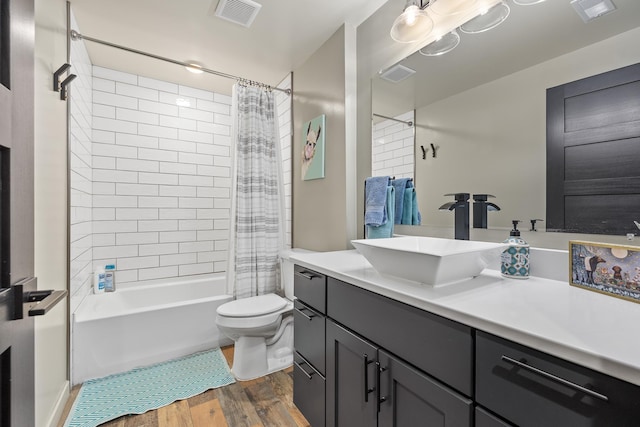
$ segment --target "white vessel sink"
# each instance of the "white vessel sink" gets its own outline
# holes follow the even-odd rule
[[[499,266],[499,255],[507,246],[507,244],[413,236],[404,236],[391,238],[351,240],[354,246],[381,275],[392,276],[428,285],[439,286],[478,276],[490,261]]]

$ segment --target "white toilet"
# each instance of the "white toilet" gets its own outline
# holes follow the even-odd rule
[[[303,250],[295,249],[283,251],[281,255],[281,273],[285,299],[275,294],[269,294],[236,300],[223,304],[217,308],[216,324],[220,331],[235,342],[233,366],[232,371],[236,379],[243,381],[254,379],[291,366],[293,362],[293,312],[294,274],[293,263],[288,256],[293,252]]]

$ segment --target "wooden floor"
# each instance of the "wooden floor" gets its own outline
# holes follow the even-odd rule
[[[230,385],[207,391],[201,394],[140,415],[125,416],[103,424],[103,427],[247,427],[310,427],[308,423],[292,402],[293,389],[292,384],[292,367],[255,380],[235,383]],[[62,427],[80,388],[76,386],[72,391],[58,427]],[[233,346],[221,349],[231,367],[233,356]]]

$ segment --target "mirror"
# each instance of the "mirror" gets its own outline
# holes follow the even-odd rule
[[[512,12],[507,20],[492,30],[478,34],[461,34],[460,44],[452,51],[441,56],[427,57],[415,51],[421,47],[396,44],[386,41],[392,22],[403,9],[405,1],[391,0],[367,21],[365,29],[375,27],[380,41],[372,44],[371,111],[391,117],[415,109],[415,184],[424,227],[449,227],[453,226],[453,214],[437,209],[450,199],[443,194],[460,192],[493,194],[497,197],[491,200],[502,209],[488,214],[488,228],[510,229],[512,219],[523,220],[522,229],[530,228],[529,220],[546,217],[546,89],[597,74],[640,62],[640,50],[636,47],[640,36],[640,3],[636,0],[614,0],[617,10],[587,23],[583,22],[568,0],[551,0],[531,6],[519,6],[507,0]],[[397,63],[412,69],[417,73],[399,83],[391,83],[374,74]],[[431,143],[437,148],[437,156],[428,155],[423,160],[420,146],[428,147]],[[631,223],[629,232],[638,232]],[[544,221],[537,228],[544,230]]]

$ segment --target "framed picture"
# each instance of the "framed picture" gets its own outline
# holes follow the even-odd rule
[[[325,138],[326,133],[325,122],[325,115],[321,115],[305,123],[303,127],[303,143],[301,159],[301,175],[303,180],[310,180],[324,178]]]
[[[577,241],[569,241],[570,267],[570,285],[580,287],[602,293],[640,303],[640,247]]]

